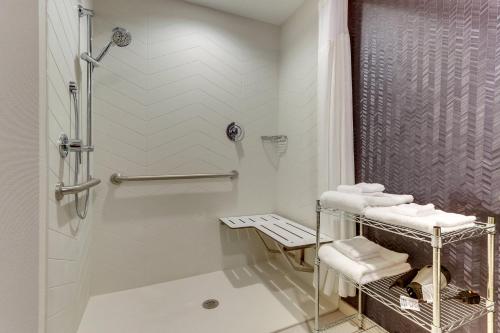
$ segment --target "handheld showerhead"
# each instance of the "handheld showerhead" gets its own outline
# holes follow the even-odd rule
[[[112,39],[112,43],[113,43],[117,46],[121,47],[125,47],[129,45],[130,44],[132,39],[131,35],[126,29],[118,27],[117,27],[113,29]]]
[[[126,29],[119,27],[113,28],[111,39],[107,45],[103,49],[97,57],[93,58],[85,54],[85,58],[84,56],[83,59],[91,62],[95,65],[93,66],[98,66],[100,62],[103,58],[109,51],[112,46],[115,45],[119,47],[125,47],[129,45],[132,41],[132,37],[130,33]]]

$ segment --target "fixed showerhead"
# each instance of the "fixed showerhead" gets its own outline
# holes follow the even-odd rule
[[[132,38],[130,33],[125,29],[123,28],[117,27],[113,29],[112,40],[112,41],[115,45],[120,47],[124,47],[128,46],[131,42]]]

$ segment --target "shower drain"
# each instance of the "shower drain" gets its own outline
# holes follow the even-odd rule
[[[213,309],[219,306],[219,301],[215,299],[208,299],[202,303],[203,308],[206,309]]]

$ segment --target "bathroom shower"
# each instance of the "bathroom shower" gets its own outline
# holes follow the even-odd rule
[[[92,75],[94,68],[100,66],[100,62],[110,50],[112,46],[125,47],[131,43],[132,38],[130,33],[126,29],[119,27],[113,29],[110,41],[100,52],[97,56],[93,56],[93,47],[92,43],[93,39],[93,24],[92,19],[94,12],[79,5],[79,18],[86,17],[87,29],[87,51],[81,54],[79,57],[87,62],[87,99],[86,144],[84,145],[80,137],[80,111],[78,97],[78,88],[76,82],[70,82],[69,89],[70,95],[73,101],[74,115],[75,138],[71,139],[65,134],[61,134],[59,138],[59,150],[62,158],[66,158],[71,151],[76,153],[73,173],[74,181],[74,185],[69,186],[65,186],[63,182],[59,182],[56,186],[55,194],[57,200],[62,200],[65,195],[74,194],[76,214],[83,220],[87,215],[89,195],[90,188],[99,184],[102,180],[92,177],[90,170],[90,153],[94,151],[92,132],[92,101],[93,79]],[[86,152],[86,181],[83,183],[78,183],[81,169],[83,152]],[[86,191],[83,203],[83,208],[80,207],[80,200],[79,193]]]

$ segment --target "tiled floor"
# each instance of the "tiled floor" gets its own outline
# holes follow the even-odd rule
[[[95,297],[91,298],[79,329],[79,333],[168,333],[172,332],[195,333],[201,332],[208,333],[295,333],[310,332],[310,323],[303,323],[313,317],[313,291],[311,287],[292,280],[286,271],[271,263],[263,263],[256,266],[250,266],[232,270],[216,272],[174,281]],[[203,309],[201,305],[203,301],[214,297],[221,302],[218,308],[210,310]],[[345,323],[342,328],[335,329],[335,333],[349,333],[358,331],[353,324]],[[327,317],[337,319],[345,315],[335,311]],[[325,305],[321,311],[331,312],[331,305]]]

